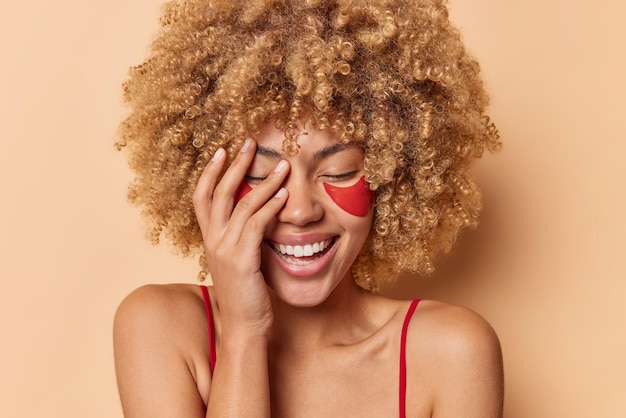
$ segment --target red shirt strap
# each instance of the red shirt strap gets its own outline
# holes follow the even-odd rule
[[[215,332],[214,322],[212,308],[207,286],[200,286],[202,291],[205,307],[208,325],[209,341],[209,359],[211,374],[213,374],[216,360]]]
[[[405,412],[406,403],[406,341],[408,326],[413,315],[421,299],[414,299],[411,303],[404,320],[401,333],[400,352],[400,365],[399,398],[399,402],[400,418],[406,418],[406,410]]]

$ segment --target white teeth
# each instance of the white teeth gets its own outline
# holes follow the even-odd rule
[[[311,244],[307,244],[303,246],[299,245],[293,245],[276,244],[275,247],[281,254],[285,255],[292,255],[297,258],[304,257],[309,257],[324,250],[330,242],[330,240],[326,241],[322,241]]]
[[[281,253],[284,254],[293,255],[294,253],[294,247],[293,247],[289,245],[278,244],[278,248]]]

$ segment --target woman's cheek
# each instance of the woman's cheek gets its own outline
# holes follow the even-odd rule
[[[370,190],[363,175],[354,185],[346,187],[338,187],[324,182],[323,185],[326,192],[336,205],[337,204],[344,211],[354,216],[360,217],[364,217],[368,215],[374,203],[374,192]]]

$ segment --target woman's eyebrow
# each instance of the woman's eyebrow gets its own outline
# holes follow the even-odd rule
[[[344,150],[354,145],[341,143],[337,143],[319,150],[314,154],[313,159],[316,160],[320,160],[335,154]]]
[[[275,150],[271,148],[269,148],[259,145],[257,145],[256,152],[257,155],[263,156],[275,159],[284,159],[284,155],[282,153]]]
[[[321,160],[344,150],[350,147],[355,146],[350,144],[337,143],[316,151],[312,158],[315,160]],[[268,157],[274,159],[285,159],[284,154],[274,149],[262,146],[263,145],[257,145],[256,154],[262,156]]]

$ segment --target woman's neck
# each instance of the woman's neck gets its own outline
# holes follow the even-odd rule
[[[377,321],[371,309],[371,302],[374,296],[359,287],[350,276],[345,278],[322,304],[314,307],[295,307],[285,303],[273,294],[271,294],[274,317],[270,342],[273,346],[296,350],[314,350],[324,346],[353,344],[366,338],[377,330]]]

